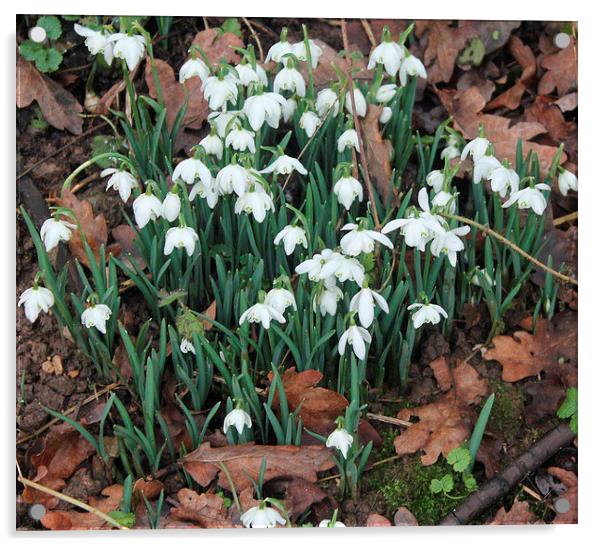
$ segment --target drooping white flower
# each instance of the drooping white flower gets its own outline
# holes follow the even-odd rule
[[[248,190],[250,179],[249,172],[242,166],[235,164],[230,164],[220,170],[216,177],[216,182],[219,192],[223,195],[230,194],[234,192],[239,196],[243,194]]]
[[[119,170],[115,168],[106,168],[101,173],[101,177],[105,177],[111,175],[107,182],[107,191],[112,188],[118,192],[123,202],[127,202],[131,194],[133,188],[138,186],[137,181],[133,175],[127,171]]]
[[[434,256],[438,256],[442,253],[447,254],[450,264],[455,268],[457,261],[457,253],[464,249],[464,244],[460,237],[467,235],[470,231],[470,226],[461,226],[436,235],[431,244],[431,251]]]
[[[314,69],[318,66],[319,59],[323,52],[322,48],[317,45],[313,40],[309,39],[308,42],[311,59],[312,68]],[[300,61],[307,62],[307,52],[304,40],[296,43],[292,47],[292,52]]]
[[[253,507],[248,510],[241,515],[241,521],[246,528],[272,528],[276,526],[276,524],[284,525],[286,521],[276,509],[260,504],[259,506]]]
[[[275,75],[273,87],[275,93],[279,93],[282,91],[288,91],[292,93],[296,93],[299,97],[304,97],[306,93],[306,85],[303,77],[299,71],[294,68],[284,67]]]
[[[247,63],[235,65],[235,70],[237,71],[240,82],[244,87],[248,87],[252,83],[259,83],[265,86],[268,86],[267,76],[265,71],[258,63],[253,70],[252,64]]]
[[[295,170],[302,175],[307,175],[308,172],[298,159],[285,155],[281,155],[267,167],[259,172],[263,174],[275,173],[283,175],[287,175],[291,173]]]
[[[313,136],[316,130],[320,123],[320,119],[318,115],[311,111],[306,111],[301,115],[300,122],[300,127],[305,130],[307,137],[310,138]]]
[[[297,102],[294,98],[290,97],[286,101],[282,109],[282,118],[285,123],[290,123],[294,116],[297,108]]]
[[[286,289],[282,288],[272,288],[266,295],[264,303],[274,309],[282,315],[289,306],[292,306],[294,310],[297,310],[295,299],[293,293]]]
[[[355,87],[353,97],[354,95],[355,108],[356,112],[359,117],[365,117],[367,110],[367,103],[365,98],[363,94],[359,88]],[[350,91],[347,91],[345,98],[345,108],[349,114],[353,114],[353,108]]]
[[[56,247],[61,241],[67,242],[70,240],[72,235],[71,230],[76,228],[77,226],[71,223],[53,217],[46,220],[42,225],[40,231],[40,236],[44,243],[46,251],[49,251]]]
[[[247,118],[253,130],[258,131],[263,125],[266,121],[269,126],[275,129],[278,128],[283,109],[286,107],[286,99],[277,93],[269,92],[261,93],[263,94],[251,96],[246,99],[243,107],[243,111]]]
[[[270,47],[267,54],[265,59],[266,63],[272,60],[277,63],[281,62],[283,56],[290,53],[293,53],[293,48],[292,44],[285,40],[281,40]]]
[[[321,278],[321,272],[324,265],[326,264],[336,256],[340,256],[340,254],[334,252],[330,249],[325,249],[321,252],[313,255],[312,258],[305,260],[296,266],[295,271],[299,274],[307,273],[310,280],[317,283]]]
[[[163,207],[161,202],[155,195],[147,193],[143,193],[136,198],[133,203],[133,210],[136,222],[139,229],[144,228],[152,219],[153,221],[162,216]]]
[[[308,244],[306,235],[304,229],[298,226],[287,225],[278,233],[274,239],[274,244],[277,245],[282,241],[286,255],[291,255],[297,245],[301,245],[307,249]]]
[[[461,153],[461,160],[464,161],[469,154],[475,162],[482,158],[486,153],[490,144],[490,142],[486,138],[478,137],[467,143]]]
[[[361,253],[369,253],[374,252],[375,242],[379,242],[389,248],[393,249],[393,244],[387,236],[377,231],[368,229],[364,229],[356,224],[348,223],[341,228],[342,231],[349,231],[341,239],[340,244],[342,251],[349,256],[357,256]]]
[[[448,144],[441,152],[440,156],[442,160],[448,159],[450,161],[455,158],[460,156],[461,152],[458,147],[452,144]]]
[[[200,160],[195,158],[189,158],[179,163],[174,169],[172,177],[174,181],[182,180],[188,184],[194,184],[198,178],[207,185],[211,184],[212,178],[209,168]]]
[[[394,84],[386,84],[380,86],[376,92],[375,97],[376,101],[382,104],[385,104],[391,101],[394,97],[397,91],[397,86]]]
[[[182,338],[180,345],[180,351],[184,354],[189,353],[196,354],[196,351],[193,343],[189,340],[185,338]]]
[[[441,317],[448,318],[447,312],[440,306],[435,304],[429,304],[415,303],[407,307],[409,311],[413,311],[412,319],[415,330],[419,328],[425,323],[432,324],[439,324]]]
[[[332,317],[336,315],[338,302],[342,299],[344,295],[342,291],[336,284],[329,286],[325,282],[325,287],[316,295],[313,307],[316,312],[316,305],[318,305],[322,317],[329,313]]]
[[[164,255],[168,255],[172,253],[175,248],[185,248],[187,255],[192,256],[194,252],[196,242],[198,241],[198,236],[193,228],[184,226],[170,228],[167,232],[165,238]]]
[[[333,522],[330,520],[326,519],[321,521],[320,520],[319,527],[334,528],[342,528],[347,526],[342,522],[338,521]]]
[[[399,72],[400,82],[402,86],[406,85],[408,80],[408,76],[417,76],[424,79],[427,79],[427,73],[423,63],[416,57],[406,52],[406,56],[402,59]]]
[[[130,35],[123,33],[117,33],[110,36],[109,41],[114,42],[113,51],[114,58],[124,59],[129,70],[133,71],[141,60],[144,58],[146,46],[144,37],[140,35]]]
[[[471,283],[476,286],[481,287],[481,277],[479,274],[479,272],[487,285],[487,286],[491,287],[495,285],[495,281],[493,281],[487,270],[483,268],[476,266],[473,271],[469,278]]]
[[[216,127],[217,133],[222,139],[226,137],[226,134],[234,124],[236,120],[246,117],[242,111],[223,111],[221,112],[211,112],[208,116],[208,121]]]
[[[442,190],[445,179],[444,174],[439,170],[432,170],[426,177],[426,181],[428,185],[432,187],[436,194]]]
[[[106,323],[109,319],[112,313],[110,308],[104,304],[96,304],[88,307],[81,313],[81,323],[87,328],[97,327],[95,328],[103,334],[106,334]]]
[[[251,418],[249,414],[241,408],[235,408],[228,413],[224,419],[223,430],[225,435],[231,426],[235,427],[239,435],[243,433],[245,427],[252,428],[252,423]]]
[[[505,208],[509,207],[515,203],[517,203],[520,209],[526,209],[531,208],[537,215],[542,215],[547,205],[547,200],[541,191],[550,191],[551,189],[549,185],[543,183],[539,183],[532,187],[528,187],[517,191],[511,194],[509,198],[502,206]]]
[[[440,207],[444,209],[449,213],[454,214],[456,210],[455,195],[445,191],[439,191],[432,200],[432,205],[436,207]]]
[[[206,200],[208,206],[212,209],[216,206],[219,198],[219,191],[218,186],[215,180],[212,180],[210,184],[206,184],[201,180],[194,185],[191,190],[189,194],[189,201],[193,201],[197,195]]]
[[[353,443],[353,437],[345,428],[337,427],[328,437],[325,443],[326,447],[333,447],[339,450],[345,460],[349,449]],[[362,341],[362,347],[363,345],[363,339]]]
[[[402,58],[404,55],[404,51],[399,44],[391,40],[385,40],[373,49],[370,55],[367,69],[371,70],[375,68],[377,64],[383,64],[386,71],[390,76],[395,76],[400,69]]]
[[[247,214],[253,214],[254,219],[260,223],[265,219],[267,210],[275,211],[275,207],[271,195],[266,192],[260,184],[252,182],[250,182],[248,191],[239,196],[235,204],[235,213],[240,215],[243,211]]]
[[[224,146],[222,141],[218,135],[210,133],[204,138],[199,142],[199,145],[207,154],[216,156],[218,160],[222,160]]]
[[[170,222],[172,222],[178,218],[181,208],[181,202],[179,197],[177,193],[171,191],[167,193],[167,194],[162,204],[162,210],[161,214],[164,218]]]
[[[208,77],[202,84],[202,88],[205,100],[207,100],[210,109],[217,110],[225,108],[228,102],[235,106],[238,94],[238,79],[231,74],[229,74],[224,77],[212,76]]]
[[[350,300],[350,311],[358,312],[358,316],[363,327],[368,328],[372,323],[374,319],[374,309],[377,304],[385,313],[389,314],[389,308],[385,299],[375,291],[367,287],[362,289]]]
[[[180,69],[179,74],[179,81],[181,84],[193,77],[199,77],[202,83],[209,77],[210,71],[206,64],[199,58],[191,58],[184,63]]]
[[[337,198],[338,202],[344,206],[348,211],[356,197],[359,202],[363,202],[363,188],[361,183],[355,178],[351,176],[342,176],[335,184],[333,191]]]
[[[385,124],[392,118],[393,112],[391,108],[387,106],[386,106],[384,107],[383,107],[382,111],[379,117],[379,122],[384,125]]]
[[[246,310],[241,316],[238,324],[241,325],[245,322],[252,323],[261,323],[264,329],[269,329],[271,321],[275,320],[280,323],[284,323],[287,321],[280,312],[265,303],[257,303]]]
[[[110,66],[114,57],[113,52],[113,44],[109,39],[111,34],[103,30],[98,31],[85,27],[76,23],[73,28],[77,34],[85,38],[85,44],[87,48],[92,55],[96,55],[102,53],[106,63]]]
[[[356,151],[360,152],[359,140],[357,133],[354,129],[347,129],[340,135],[337,141],[337,150],[341,153],[347,148],[355,147]]]
[[[567,195],[569,190],[578,191],[578,179],[573,173],[562,167],[559,167],[558,184],[559,190],[563,196]]]
[[[227,135],[225,141],[226,146],[230,146],[237,151],[243,151],[247,150],[251,153],[254,154],[256,150],[255,141],[255,134],[251,131],[238,127],[234,127]]]
[[[344,255],[337,252],[332,252],[331,256],[322,267],[319,274],[319,278],[326,281],[332,277],[336,278],[339,282],[344,282],[348,280],[353,280],[359,287],[363,286],[365,274],[365,270],[363,266],[356,258]]]
[[[363,360],[366,355],[366,344],[370,345],[372,338],[368,331],[363,327],[355,325],[351,325],[342,335],[338,344],[338,351],[340,355],[344,355],[346,347],[346,345],[351,345],[355,354],[359,360]]]
[[[505,197],[507,192],[513,193],[518,191],[520,179],[518,174],[511,168],[500,166],[489,172],[487,177],[491,183],[491,189],[495,192],[499,193],[500,197]]]
[[[28,320],[33,324],[37,319],[40,312],[47,313],[54,304],[54,298],[52,292],[48,289],[44,287],[35,285],[34,286],[25,290],[21,295],[18,304],[18,306],[24,305],[25,314]]]
[[[326,88],[318,92],[316,99],[316,109],[320,117],[323,118],[330,112],[333,112],[333,115],[338,115],[340,106],[337,94],[330,88]]]
[[[479,160],[474,160],[473,181],[475,184],[480,183],[482,179],[488,179],[493,171],[503,166],[494,156],[489,155],[485,155],[478,159]]]

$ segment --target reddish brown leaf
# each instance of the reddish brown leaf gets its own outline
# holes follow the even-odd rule
[[[394,522],[395,526],[419,526],[417,519],[411,511],[404,507],[400,507],[396,512],[394,516]]]
[[[224,501],[223,497],[209,493],[199,494],[190,489],[184,488],[179,490],[177,494],[178,506],[171,508],[170,516],[176,520],[196,522],[203,528],[223,528],[240,527],[240,524],[236,524],[229,520],[227,510],[224,505]]]
[[[452,379],[451,372],[449,364],[449,359],[445,356],[440,356],[430,363],[429,365],[432,369],[436,380],[438,385],[441,390],[446,391],[450,389],[452,385]]]
[[[490,525],[522,525],[535,523],[534,522],[535,517],[531,511],[528,502],[524,501],[520,501],[516,499],[513,504],[510,510],[507,512],[503,506],[499,509],[494,518],[490,523]]]
[[[574,473],[558,467],[549,467],[548,473],[560,480],[566,488],[565,492],[559,496],[555,503],[557,507],[557,513],[554,519],[554,523],[565,524],[574,524],[578,523],[578,478]],[[567,504],[568,511],[558,511],[559,504],[559,500]]]
[[[126,265],[131,266],[135,262],[142,270],[147,266],[143,257],[135,243],[137,236],[136,231],[129,225],[123,224],[117,226],[111,230],[111,234],[114,241],[119,244],[120,251],[119,255]]]
[[[325,490],[317,485],[300,478],[293,478],[289,479],[277,479],[265,484],[265,489],[270,495],[278,498],[285,497],[288,502],[290,515],[295,518],[306,512],[312,505],[323,502],[328,496]]]
[[[577,46],[573,38],[568,47],[544,56],[541,61],[541,65],[546,71],[539,81],[538,90],[538,94],[543,95],[550,95],[556,88],[559,96],[563,96],[577,88]]]
[[[222,59],[231,64],[237,64],[240,60],[240,56],[234,48],[244,48],[245,45],[240,37],[232,33],[226,32],[220,34],[216,28],[210,28],[205,30],[198,32],[194,38],[192,44],[198,46],[205,54],[211,63],[215,64],[221,61]]]
[[[552,139],[559,143],[565,140],[572,131],[576,131],[577,127],[575,122],[567,122],[564,117],[559,107],[554,103],[552,98],[544,96],[538,96],[533,103],[529,107],[525,109],[525,120],[537,122],[543,125]]]
[[[573,92],[562,97],[555,101],[555,104],[559,107],[562,112],[566,112],[574,110],[578,105],[578,92]]]
[[[373,513],[368,516],[366,523],[366,527],[391,527],[391,522],[387,518],[377,513]]]
[[[451,369],[448,357],[442,356],[430,363],[430,367],[432,368],[439,387],[444,391],[448,390],[453,386],[456,394],[462,401],[468,404],[472,404],[485,395],[487,391],[487,384],[485,380],[481,379],[476,370],[469,364],[463,361],[459,362]]]

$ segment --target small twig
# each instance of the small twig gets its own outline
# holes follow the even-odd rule
[[[543,498],[536,492],[534,490],[523,484],[522,486],[522,490],[527,494],[539,502],[543,502]]]
[[[129,528],[122,525],[109,515],[79,500],[32,481],[20,475],[17,479],[26,486],[37,490],[60,499],[73,505],[83,509],[92,514],[104,520],[111,525],[121,530],[130,530]]]
[[[280,35],[270,28],[255,20],[249,20],[249,24],[252,26],[256,27],[264,32],[269,35],[277,39],[279,39]]]
[[[572,277],[563,274],[549,267],[523,250],[500,234],[489,227],[463,216],[443,212],[439,214],[449,219],[453,219],[476,227],[488,235],[493,237],[512,249],[531,262],[545,271],[565,282],[578,286],[578,281]]]
[[[371,209],[376,229],[380,230],[380,223],[376,209],[373,189],[366,159],[361,128],[355,102],[353,81],[352,76],[352,63],[349,57],[350,51],[346,24],[345,19],[341,19],[341,29],[344,49],[347,54],[347,75],[348,91],[350,95],[354,125],[358,138],[360,150],[359,154],[363,172],[363,176],[365,180],[369,195],[372,204]]]
[[[257,45],[260,56],[262,63],[265,59],[264,54],[261,42],[259,38],[259,37],[247,18],[243,17],[243,21],[251,33]]]
[[[366,19],[361,19],[361,23],[368,38],[373,48],[377,45],[376,39],[373,32],[372,28],[368,20]]]
[[[573,221],[578,219],[578,211],[574,211],[574,212],[568,214],[560,217],[553,220],[553,224],[554,226],[558,226],[567,222]]]
[[[366,417],[370,420],[375,421],[379,421],[385,423],[398,426],[407,427],[411,426],[413,424],[408,421],[383,415],[371,413],[367,412]]]

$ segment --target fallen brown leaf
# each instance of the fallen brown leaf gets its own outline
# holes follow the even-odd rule
[[[419,526],[417,519],[411,511],[405,507],[400,507],[396,512],[394,516],[394,522],[395,526]]]
[[[142,269],[146,269],[146,263],[140,251],[135,243],[137,236],[136,231],[129,225],[123,224],[117,226],[111,230],[111,235],[114,241],[119,244],[120,250],[119,256],[126,265],[132,267],[134,262]]]
[[[452,369],[448,357],[442,356],[430,363],[430,367],[432,368],[439,387],[444,391],[448,390],[453,386],[456,394],[461,400],[468,404],[473,404],[487,393],[487,382],[479,376],[478,372],[469,364],[463,361],[458,362]]]
[[[559,496],[556,502],[561,499],[568,503],[568,510],[565,512],[557,512],[553,523],[564,524],[574,524],[578,523],[578,478],[574,473],[558,467],[549,467],[548,473],[560,480],[566,488],[565,492]]]
[[[59,355],[55,355],[51,358],[42,363],[42,369],[46,374],[53,375],[51,374],[58,375],[63,375],[63,369],[62,360]]]
[[[216,28],[211,28],[198,32],[195,36],[192,43],[202,49],[211,63],[215,64],[221,61],[222,59],[231,64],[237,64],[240,60],[240,55],[236,52],[235,48],[244,48],[245,45],[240,37],[230,32],[225,32],[220,34]]]
[[[525,501],[520,501],[516,499],[508,512],[503,506],[499,509],[494,518],[490,523],[490,525],[522,525],[536,523],[543,523],[539,521],[534,523],[535,517],[530,509],[529,503]]]
[[[559,144],[567,139],[568,135],[573,131],[577,131],[577,126],[575,122],[567,122],[564,117],[559,107],[554,103],[554,99],[550,97],[539,95],[529,107],[525,109],[525,117],[526,121],[532,121],[540,123],[544,126],[552,139]]]
[[[391,527],[391,522],[385,517],[377,513],[373,513],[368,516],[366,523],[366,527]]]
[[[273,497],[280,498],[284,497],[288,501],[289,507],[289,513],[294,519],[304,513],[313,505],[324,501],[328,496],[327,492],[315,484],[300,478],[294,477],[283,479],[275,479],[265,484],[265,490]]]
[[[170,517],[176,520],[196,522],[203,528],[224,528],[241,527],[241,524],[236,524],[229,520],[227,510],[224,505],[224,501],[223,497],[209,493],[199,494],[190,489],[183,488],[178,491],[177,496],[178,505],[170,509]]]
[[[571,42],[568,47],[546,55],[541,58],[541,65],[546,71],[539,81],[538,88],[538,94],[543,95],[549,95],[556,89],[560,97],[564,96],[577,88],[577,45],[572,37]]]

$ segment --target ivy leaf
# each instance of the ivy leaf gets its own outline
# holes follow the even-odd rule
[[[59,38],[62,34],[62,28],[60,20],[57,16],[51,15],[47,15],[40,17],[37,21],[37,26],[43,27],[47,34],[47,35],[50,40],[55,40]]]
[[[35,64],[39,71],[45,73],[52,72],[56,71],[59,67],[63,59],[63,55],[59,51],[54,48],[43,48],[35,58]]]
[[[458,447],[450,451],[447,456],[447,461],[453,468],[457,472],[462,472],[469,467],[471,462],[471,458],[469,450],[465,448]]]

